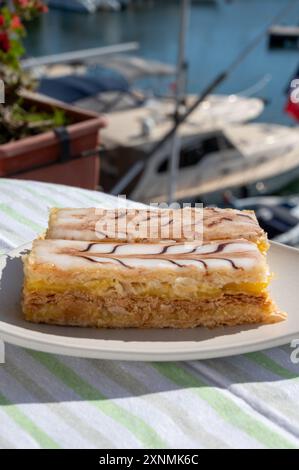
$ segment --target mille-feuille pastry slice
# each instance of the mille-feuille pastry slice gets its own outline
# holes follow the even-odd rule
[[[164,209],[103,209],[99,208],[75,209],[59,209],[55,208],[50,211],[49,224],[45,238],[52,239],[61,239],[95,241],[155,242],[159,240],[172,240],[181,242],[188,241],[203,241],[226,240],[244,238],[257,244],[261,252],[265,253],[269,246],[266,234],[260,226],[253,211],[215,208],[206,208],[202,209],[186,208],[174,210]]]
[[[198,326],[216,327],[222,325],[234,325],[278,322],[284,318],[270,298],[268,293],[269,273],[265,257],[253,242],[246,240],[227,240],[202,244],[173,242],[163,243],[108,243],[46,239],[34,241],[31,253],[24,258],[25,277],[23,295],[23,311],[26,319],[33,322],[54,324],[112,328],[136,327],[141,328],[190,328]]]

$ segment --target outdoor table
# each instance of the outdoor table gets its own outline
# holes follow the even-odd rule
[[[6,363],[0,366],[0,448],[299,448],[299,364],[292,363],[290,345],[269,350],[227,358],[199,361],[164,363],[127,362],[76,358],[53,355],[24,349],[6,344]],[[0,179],[0,248],[2,254],[33,239],[46,228],[49,207],[79,207],[104,206],[115,207],[117,199],[105,194],[70,187],[26,181]]]

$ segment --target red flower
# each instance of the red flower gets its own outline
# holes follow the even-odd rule
[[[6,53],[9,51],[10,47],[10,41],[7,33],[5,32],[0,32],[0,50]]]
[[[4,26],[5,22],[5,20],[3,16],[4,15],[0,15],[0,27]]]
[[[22,29],[23,27],[23,25],[19,17],[20,16],[14,15],[13,15],[10,26],[14,30]]]

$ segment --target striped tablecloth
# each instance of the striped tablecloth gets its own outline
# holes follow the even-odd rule
[[[7,345],[5,365],[0,365],[0,448],[226,448],[299,448],[299,366],[290,361],[290,346],[230,358],[179,363],[149,363],[90,360],[45,354]],[[115,205],[115,199],[105,194],[61,186],[31,182],[0,179],[0,248],[3,253],[32,239],[47,226],[48,209],[53,206],[66,206],[73,207]]]

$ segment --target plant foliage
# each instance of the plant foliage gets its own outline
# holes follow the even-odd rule
[[[4,82],[5,96],[5,103],[0,105],[0,144],[16,140],[31,135],[37,134],[61,125],[68,124],[63,111],[56,109],[51,113],[40,112],[38,109],[34,108],[29,109],[25,107],[23,98],[19,95],[22,90],[34,90],[37,84],[30,73],[25,72],[21,66],[21,59],[25,52],[23,44],[23,39],[26,34],[26,27],[31,20],[38,17],[47,11],[47,7],[42,0],[20,0],[0,1],[0,79]]]

